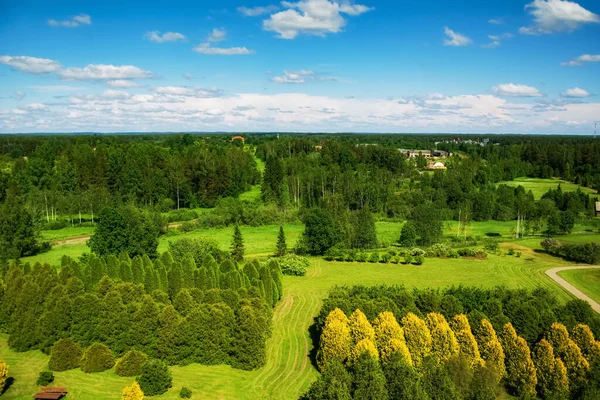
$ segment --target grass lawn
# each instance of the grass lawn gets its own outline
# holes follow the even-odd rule
[[[544,274],[545,269],[570,264],[562,260],[534,251],[530,248],[518,245],[523,257],[506,256],[505,251],[498,255],[490,255],[487,260],[447,259],[427,259],[422,267],[385,264],[327,262],[318,258],[311,258],[311,264],[305,277],[284,276],[284,297],[274,310],[273,331],[268,343],[267,364],[257,371],[244,371],[225,366],[210,366],[194,365],[171,368],[174,377],[172,390],[156,399],[177,399],[180,388],[186,386],[193,390],[194,398],[243,399],[297,399],[309,386],[318,374],[308,358],[312,345],[308,332],[308,328],[319,310],[323,299],[334,285],[353,285],[402,284],[408,287],[443,287],[460,284],[487,287],[502,285],[512,288],[528,288],[545,287],[555,292],[561,301],[569,300],[571,296]],[[55,385],[67,387],[73,398],[120,399],[122,387],[130,384],[131,379],[118,377],[111,371],[95,374],[85,374],[79,370],[57,373]],[[0,336],[0,357],[8,362],[10,374],[16,379],[13,386],[2,396],[7,399],[28,399],[36,392],[35,377],[45,367],[48,357],[37,351],[17,354],[6,348],[6,336]],[[256,228],[242,227],[248,253],[268,253],[274,248],[278,226]],[[189,236],[206,236],[216,239],[223,246],[228,246],[231,235],[231,228],[186,233]],[[302,230],[301,225],[287,225],[288,244],[292,244]],[[380,237],[391,236],[392,227],[378,223]],[[161,240],[163,249],[172,237]],[[516,243],[502,244],[503,250]]]
[[[563,192],[567,192],[576,191],[579,187],[584,193],[593,194],[597,194],[595,190],[577,185],[563,180],[555,179],[527,178],[524,177],[518,178],[512,181],[503,181],[498,184],[504,184],[516,187],[520,185],[524,187],[526,191],[531,190],[536,200],[540,199],[549,189],[556,189],[560,183]]]
[[[257,185],[253,185],[249,191],[243,192],[243,193],[239,195],[239,199],[243,201],[247,201],[252,202],[261,198],[261,185],[259,184]]]
[[[600,302],[600,269],[589,269],[587,270],[582,269],[578,270],[566,270],[560,272],[557,274],[575,286],[584,293],[597,302]]]
[[[52,241],[59,240],[81,236],[86,236],[94,234],[95,226],[76,226],[74,227],[68,227],[56,230],[45,230],[41,231],[41,233],[43,240],[48,240]]]

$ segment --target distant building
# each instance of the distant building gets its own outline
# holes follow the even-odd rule
[[[600,216],[600,201],[599,201],[595,203],[595,214],[597,217]]]
[[[433,170],[443,170],[447,169],[447,168],[444,163],[437,161],[439,162],[434,162],[432,161],[427,164],[426,169]]]
[[[400,149],[398,150],[406,156],[406,157],[414,159],[420,155],[423,155],[424,158],[429,159],[441,158],[445,158],[449,157],[450,153],[446,151],[442,150],[418,150]]]

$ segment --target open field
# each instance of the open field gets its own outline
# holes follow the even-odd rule
[[[47,240],[51,241],[60,240],[82,236],[88,236],[93,234],[96,226],[76,226],[74,227],[68,227],[56,230],[45,230],[41,231],[41,235],[43,240]]]
[[[597,302],[600,302],[600,269],[581,269],[577,270],[569,270],[561,271],[557,274],[570,283],[575,286],[585,294]]]
[[[524,187],[526,191],[531,190],[536,200],[540,199],[549,189],[556,189],[560,183],[563,192],[567,192],[576,191],[579,187],[584,193],[593,194],[597,194],[595,190],[577,185],[573,183],[558,179],[524,178],[517,178],[512,181],[505,181],[498,183],[516,187],[520,185]]]
[[[540,286],[550,289],[563,301],[570,299],[570,295],[545,275],[544,269],[570,264],[516,243],[502,244],[503,250],[512,245],[524,253],[522,257],[492,255],[486,260],[444,259],[427,259],[422,267],[386,264],[328,262],[313,257],[306,277],[284,277],[284,296],[274,311],[273,332],[268,344],[267,365],[257,371],[240,371],[227,366],[210,366],[194,365],[172,368],[174,378],[172,390],[157,399],[176,399],[181,386],[185,385],[193,390],[195,398],[246,399],[296,399],[318,375],[308,357],[312,344],[307,330],[329,290],[336,285],[351,285],[402,284],[408,287],[442,287],[461,284],[488,287],[498,285],[531,289]],[[56,374],[56,385],[65,386],[78,398],[119,399],[121,389],[130,383],[131,379],[118,377],[111,371],[91,375],[75,370]],[[4,397],[8,399],[27,399],[35,392],[34,377],[45,367],[48,357],[39,352],[15,353],[6,348],[6,336],[0,336],[0,357],[6,360],[16,381]],[[247,246],[257,253],[269,251],[275,242],[277,227],[271,226],[265,235],[265,227],[255,228],[244,227]],[[230,238],[230,228],[222,230],[203,231],[202,235],[211,237],[222,243]],[[287,226],[288,242],[292,243],[291,237],[301,232],[301,225],[293,229]],[[187,235],[201,235],[196,231]]]

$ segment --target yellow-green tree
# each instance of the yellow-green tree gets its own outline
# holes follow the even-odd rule
[[[1,394],[5,384],[5,383],[8,377],[8,367],[6,363],[2,360],[0,358],[0,392]]]
[[[376,347],[382,360],[387,360],[392,353],[399,352],[404,359],[410,364],[413,364],[406,344],[403,330],[397,321],[392,312],[381,312],[375,319],[372,325],[374,330]]]
[[[571,338],[580,348],[582,353],[587,360],[590,365],[594,365],[600,361],[600,342],[595,339],[593,334],[589,326],[583,324],[579,324],[574,327],[571,333]]]
[[[438,363],[445,362],[451,357],[459,353],[459,345],[454,333],[444,316],[439,313],[434,312],[427,314],[425,321],[430,331],[432,342],[432,348],[431,353]]]
[[[543,339],[536,345],[533,356],[533,359],[536,370],[538,395],[543,398],[568,398],[568,381],[566,368],[560,359],[555,358],[552,346],[547,340]]]
[[[379,359],[379,354],[375,345],[370,339],[363,339],[357,343],[353,348],[351,352],[348,360],[348,364],[351,365],[358,360],[362,353],[367,352],[376,359]]]
[[[498,378],[500,379],[505,376],[506,372],[505,365],[505,354],[500,342],[492,325],[488,320],[482,319],[478,330],[478,334],[476,337],[480,354],[482,358],[488,366],[493,366],[497,373]]]
[[[468,319],[464,314],[458,314],[451,320],[451,327],[457,339],[461,355],[467,359],[472,367],[479,365],[483,365],[483,361],[480,354],[477,343],[473,334],[472,333]]]
[[[590,366],[588,362],[583,356],[580,348],[569,336],[568,331],[564,325],[559,323],[553,323],[548,334],[548,338],[553,347],[555,353],[563,362],[567,370],[569,379],[570,389],[574,391],[585,384],[587,380],[587,376]]]
[[[124,388],[122,394],[122,400],[143,400],[144,394],[141,389],[138,383],[136,382],[132,382],[134,383],[130,386]]]
[[[409,312],[402,320],[402,324],[407,347],[410,353],[413,363],[416,367],[420,367],[423,360],[426,356],[430,355],[431,351],[432,341],[430,332],[425,322],[415,314]]]
[[[327,316],[320,338],[320,347],[317,358],[319,369],[323,370],[326,365],[331,359],[336,358],[343,362],[348,358],[351,348],[351,339],[350,330],[348,324],[348,319],[344,313],[338,307]]]
[[[368,320],[364,313],[357,308],[350,316],[348,325],[350,329],[350,332],[353,346],[365,339],[369,339],[371,342],[375,342],[375,337],[374,330],[371,324]]]
[[[505,381],[510,390],[519,396],[534,396],[536,392],[537,379],[535,367],[532,360],[529,348],[526,342],[522,337],[518,337],[511,323],[506,323],[503,328],[500,335],[500,342],[505,354],[506,377]]]
[[[569,338],[569,334],[567,329],[562,323],[553,323],[549,332],[547,336],[549,341],[552,346],[555,353],[559,355],[563,354],[566,349],[568,345]]]

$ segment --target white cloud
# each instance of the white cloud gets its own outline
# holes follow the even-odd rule
[[[29,86],[29,88],[33,89],[39,92],[48,93],[60,92],[79,91],[84,89],[81,87],[77,87],[65,85],[35,85],[33,86]]]
[[[57,61],[49,59],[40,58],[25,56],[0,56],[0,63],[5,64],[16,70],[27,73],[39,74],[55,72],[61,68],[61,64]]]
[[[587,91],[578,87],[577,87],[566,90],[563,94],[563,96],[566,97],[580,98],[589,97],[590,95]]]
[[[113,80],[124,79],[147,78],[151,77],[152,73],[149,71],[145,71],[135,66],[129,65],[116,66],[109,64],[91,64],[83,68],[79,68],[73,67],[58,71],[58,75],[64,79],[81,80]]]
[[[34,111],[38,111],[45,110],[47,106],[41,103],[32,103],[28,105],[27,104],[27,109]]]
[[[54,19],[50,19],[47,21],[48,25],[58,27],[67,27],[71,28],[76,27],[82,25],[90,25],[92,24],[90,15],[85,14],[81,14],[65,20],[59,21]]]
[[[275,5],[271,5],[267,6],[247,7],[243,6],[237,8],[237,11],[246,16],[253,17],[271,13],[279,10],[279,7]]]
[[[506,84],[500,84],[493,87],[492,90],[496,93],[501,96],[526,97],[538,97],[542,95],[537,88],[525,85],[519,84],[508,83]]]
[[[145,33],[144,37],[153,42],[157,43],[161,43],[173,41],[183,41],[187,39],[185,35],[177,32],[167,32],[161,35],[160,31],[152,31]]]
[[[471,44],[472,40],[468,37],[455,32],[447,27],[444,27],[444,33],[449,37],[443,40],[446,46],[466,46]]]
[[[210,34],[207,39],[207,42],[211,42],[216,43],[225,40],[227,33],[225,29],[222,29],[214,28]]]
[[[129,93],[122,91],[109,89],[104,91],[101,95],[101,97],[111,99],[127,99],[133,96]]]
[[[586,23],[600,23],[600,16],[589,11],[582,7],[577,3],[565,0],[535,0],[524,7],[534,18],[534,24],[529,27],[520,27],[519,32],[523,34],[537,35],[542,34],[548,34],[553,32],[572,31]]]
[[[204,43],[194,47],[193,51],[208,55],[248,55],[256,53],[254,50],[248,49],[245,47],[235,47],[227,48],[211,47],[209,43]]]
[[[291,71],[285,70],[282,75],[273,77],[272,80],[274,83],[283,84],[300,84],[312,82],[337,81],[339,78],[328,76],[324,76],[315,72],[311,70],[301,70]]]
[[[26,98],[26,93],[25,93],[21,91],[15,91],[12,97],[18,101],[22,100],[25,96]]]
[[[505,34],[497,35],[488,35],[488,37],[491,41],[491,42],[484,45],[482,45],[482,47],[489,48],[497,47],[501,44],[501,40],[504,39],[512,38],[514,34],[508,33],[503,33]]]
[[[493,18],[488,20],[488,23],[498,25],[503,24],[503,20],[500,18]]]
[[[193,79],[193,75],[189,73],[183,73],[182,75],[185,79],[189,80]]]
[[[600,62],[600,54],[596,55],[584,54],[582,55],[569,61],[561,63],[561,65],[566,66],[581,66],[589,62]]]
[[[325,0],[303,0],[298,2],[291,2],[283,1],[282,5],[286,10],[273,14],[267,19],[263,21],[263,28],[268,31],[272,31],[278,33],[280,38],[287,39],[293,39],[300,34],[323,36],[329,33],[337,33],[341,31],[347,22],[342,14],[353,16],[357,16],[373,9],[363,5],[346,3],[342,4]]]
[[[135,87],[139,86],[134,82],[129,80],[122,79],[118,79],[116,80],[110,80],[106,82],[107,85],[114,88],[129,88]]]
[[[163,95],[182,96],[186,96],[193,97],[202,98],[221,97],[222,91],[215,88],[195,88],[172,86],[160,86],[154,88],[155,93]]]

